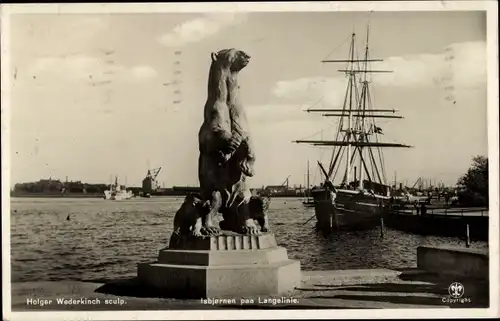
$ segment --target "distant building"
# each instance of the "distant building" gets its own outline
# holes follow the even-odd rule
[[[143,179],[142,184],[142,189],[144,193],[151,193],[153,190],[153,185],[154,181],[149,171],[148,172],[147,176]]]
[[[146,177],[143,179],[142,184],[142,190],[144,194],[149,194],[160,190],[160,187],[158,182],[156,179],[161,169],[161,167],[157,169],[148,170]]]
[[[271,195],[276,194],[286,194],[288,190],[287,186],[278,185],[274,186],[275,185],[268,185],[270,186],[266,186],[264,190],[266,193]]]

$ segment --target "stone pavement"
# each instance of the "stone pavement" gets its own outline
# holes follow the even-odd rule
[[[471,279],[452,279],[413,269],[396,270],[376,269],[364,269],[362,270],[316,271],[302,271],[302,285],[292,292],[282,295],[284,303],[272,304],[267,296],[249,298],[237,298],[232,302],[225,302],[221,304],[204,304],[199,300],[184,300],[160,298],[150,289],[145,289],[133,279],[108,281],[104,283],[94,283],[73,281],[55,282],[29,282],[12,284],[12,311],[45,310],[55,311],[82,310],[183,310],[232,309],[359,309],[402,308],[488,308],[489,287],[487,282]],[[450,302],[448,288],[452,282],[460,282],[466,288],[461,302]],[[99,302],[75,302],[57,303],[57,299],[99,299]],[[45,303],[42,307],[40,303]]]

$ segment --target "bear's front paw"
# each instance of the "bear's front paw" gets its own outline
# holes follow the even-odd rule
[[[207,227],[203,227],[201,230],[201,231],[203,235],[216,236],[220,235],[220,228],[215,226],[209,226]]]
[[[241,229],[242,229],[243,234],[256,235],[260,234],[260,230],[259,229],[255,224],[253,220],[254,219],[250,219],[246,221],[244,225]]]
[[[203,235],[201,229],[202,228],[195,228],[191,233],[192,236],[197,237],[202,237]]]

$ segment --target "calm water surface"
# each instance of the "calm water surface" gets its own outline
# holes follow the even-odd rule
[[[11,264],[12,281],[48,281],[69,280],[100,281],[135,276],[137,263],[156,260],[159,250],[165,247],[172,231],[173,218],[184,198],[178,197],[160,197],[148,199],[139,198],[125,201],[108,201],[101,199],[40,199],[14,198],[11,202]],[[464,241],[457,238],[446,238],[415,235],[387,229],[383,240],[378,229],[370,231],[341,233],[328,240],[316,235],[313,229],[315,218],[303,225],[314,213],[313,208],[303,208],[300,199],[281,199],[272,200],[269,212],[271,226],[279,244],[287,248],[290,258],[301,260],[303,270],[416,267],[416,246],[434,244],[447,244],[455,246],[464,246]],[[471,247],[487,248],[486,242],[476,242]],[[65,220],[69,214],[72,220]]]

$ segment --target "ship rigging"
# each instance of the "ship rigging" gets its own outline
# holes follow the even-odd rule
[[[308,108],[307,113],[321,113],[325,117],[336,117],[340,118],[334,140],[297,140],[296,143],[309,144],[322,147],[331,146],[333,150],[328,168],[326,180],[333,181],[340,171],[343,175],[340,183],[340,187],[356,187],[360,189],[365,189],[365,176],[370,185],[388,186],[382,148],[410,148],[410,145],[380,141],[379,137],[383,134],[383,130],[376,122],[376,118],[395,119],[402,119],[395,109],[375,109],[372,105],[372,96],[370,86],[372,73],[391,73],[391,70],[374,70],[370,68],[370,63],[383,61],[383,59],[371,59],[369,49],[369,29],[368,29],[363,59],[359,59],[356,50],[356,33],[352,34],[349,52],[349,59],[329,60],[323,60],[322,63],[347,63],[347,68],[337,70],[347,76],[347,86],[342,109],[328,109]],[[359,167],[359,172],[357,172],[357,163]],[[385,194],[390,192],[386,189]],[[350,181],[354,178],[354,182]]]
[[[317,220],[317,230],[329,233],[334,229],[348,228],[352,229],[371,228],[378,223],[386,206],[389,202],[391,190],[388,185],[382,148],[411,148],[405,144],[383,141],[380,137],[385,133],[376,120],[381,118],[392,119],[403,119],[396,110],[387,108],[379,109],[373,108],[370,84],[372,75],[393,72],[389,70],[374,70],[369,67],[371,63],[380,62],[384,60],[370,58],[369,43],[369,29],[368,27],[365,48],[361,59],[356,50],[356,33],[352,34],[350,43],[348,59],[330,60],[323,60],[322,63],[347,63],[346,68],[337,70],[347,76],[347,85],[342,108],[334,109],[328,109],[308,108],[307,113],[322,113],[322,117],[334,117],[339,118],[337,129],[333,140],[297,140],[296,143],[333,148],[329,165],[327,169],[318,161],[319,166],[325,178],[325,183],[311,191],[314,201]],[[334,180],[341,181],[335,186]]]

